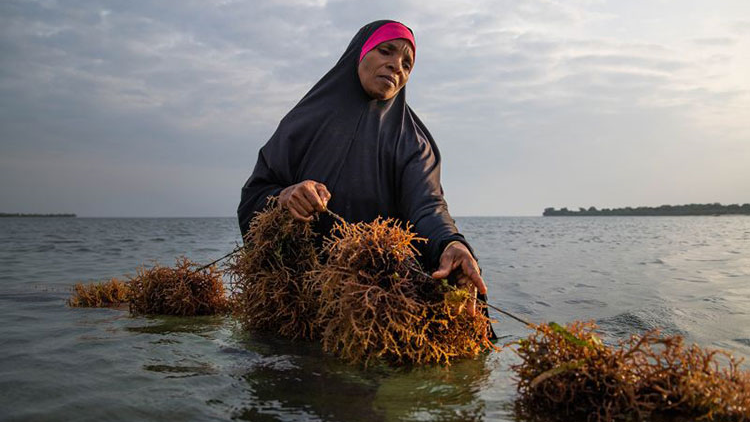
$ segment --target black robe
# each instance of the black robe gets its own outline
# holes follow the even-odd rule
[[[244,236],[253,214],[265,208],[267,196],[278,195],[285,187],[310,179],[325,184],[332,196],[327,206],[350,222],[371,221],[379,216],[396,218],[412,223],[419,236],[428,239],[426,244],[419,245],[423,263],[430,269],[437,267],[441,253],[449,241],[458,240],[470,247],[458,230],[449,213],[440,182],[440,154],[431,134],[406,102],[406,89],[402,88],[396,96],[386,101],[371,99],[361,86],[357,72],[360,51],[364,43],[377,28],[390,21],[376,21],[361,28],[336,64],[281,121],[276,131],[260,151],[254,171],[243,187],[238,213],[240,228]],[[329,216],[322,215],[317,228],[319,233],[327,233],[333,222]]]

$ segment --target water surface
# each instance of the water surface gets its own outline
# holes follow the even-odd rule
[[[414,420],[515,421],[513,402],[515,391],[509,366],[518,360],[509,350],[458,363],[449,368],[425,368],[407,371],[384,368],[361,370],[323,353],[318,345],[243,332],[229,318],[130,317],[127,312],[107,309],[71,309],[64,305],[73,284],[132,274],[139,265],[157,262],[170,265],[179,254],[206,263],[231,250],[240,239],[234,218],[176,219],[3,218],[0,222],[0,405],[3,420],[132,420],[375,421]],[[739,357],[750,358],[750,216],[706,217],[457,218],[458,225],[477,250],[492,303],[534,321],[596,320],[610,342],[657,326],[669,334],[678,333],[703,346],[727,349]],[[494,315],[495,329],[507,342],[528,335],[528,331],[517,322]]]

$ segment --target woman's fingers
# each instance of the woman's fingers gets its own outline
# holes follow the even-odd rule
[[[458,285],[465,287],[469,291],[470,297],[470,302],[467,308],[469,315],[474,316],[476,311],[476,299],[477,291],[486,295],[487,288],[482,278],[476,261],[471,254],[466,246],[459,242],[455,242],[448,245],[441,256],[439,269],[432,274],[433,278],[447,278],[455,269],[460,268],[460,274],[458,274]]]
[[[454,269],[461,263],[453,259],[453,255],[444,251],[444,252],[441,256],[439,268],[434,272],[433,271],[432,277],[436,279],[447,278]]]
[[[317,182],[315,187],[319,197],[321,198],[323,204],[324,210],[321,211],[324,211],[327,207],[327,205],[331,197],[331,195],[326,186],[322,183]]]
[[[331,196],[324,184],[311,180],[306,180],[297,184],[289,186],[282,191],[279,196],[279,202],[288,209],[295,219],[303,221],[310,221],[315,212],[322,212],[326,210],[327,203]]]
[[[475,316],[476,307],[477,289],[469,277],[465,277],[458,282],[469,292],[469,304],[467,310],[470,316]]]
[[[290,202],[288,205],[288,209],[294,218],[301,221],[308,221],[312,220],[312,215],[301,208],[298,203],[294,203]]]
[[[303,199],[306,203],[305,205],[311,209],[308,210],[312,213],[314,211],[322,212],[325,211],[325,207],[324,203],[322,199],[319,195],[316,184],[318,183],[306,185],[302,190]]]
[[[486,286],[481,276],[477,265],[475,260],[469,255],[468,257],[464,256],[462,260],[462,270],[468,279],[471,284],[480,292],[478,293],[486,294],[487,290]]]
[[[300,187],[302,188],[295,189],[292,195],[292,201],[296,208],[301,211],[303,215],[308,216],[314,212],[315,208],[314,204],[308,196],[309,194],[305,187]]]

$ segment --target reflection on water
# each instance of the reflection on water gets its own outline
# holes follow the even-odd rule
[[[383,410],[387,420],[446,420],[479,421],[485,418],[485,404],[479,394],[490,387],[488,381],[490,372],[487,363],[487,354],[476,360],[459,362],[448,368],[431,367],[396,373],[389,377],[383,379],[378,389],[374,404],[375,408]]]
[[[483,421],[484,405],[478,394],[488,387],[489,372],[486,362],[487,356],[471,361],[459,362],[450,368],[436,367],[409,369],[397,369],[380,366],[365,369],[347,364],[322,352],[318,344],[255,336],[242,342],[250,350],[260,351],[266,357],[242,376],[248,387],[247,394],[253,404],[240,410],[235,416],[242,420],[290,420],[302,415],[307,420],[348,421],[442,420]]]
[[[378,366],[366,369],[346,364],[322,352],[317,342],[299,342],[243,332],[230,317],[130,317],[124,310],[67,308],[64,304],[74,283],[132,274],[139,265],[156,260],[170,265],[181,254],[205,263],[232,249],[239,240],[235,219],[0,219],[0,387],[2,420],[124,420],[381,421],[550,421],[548,416],[523,417],[514,408],[515,389],[510,368],[518,359],[508,350],[444,368],[396,369]],[[750,359],[750,218],[580,218],[484,218],[458,219],[459,226],[476,248],[493,303],[533,321],[596,320],[609,343],[651,328],[686,336],[688,341],[729,350]],[[527,336],[524,326],[491,311],[503,343]]]

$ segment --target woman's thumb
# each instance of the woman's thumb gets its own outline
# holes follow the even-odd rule
[[[441,259],[440,267],[435,271],[433,272],[432,277],[436,279],[447,278],[452,270],[451,265],[451,261],[449,258]]]

